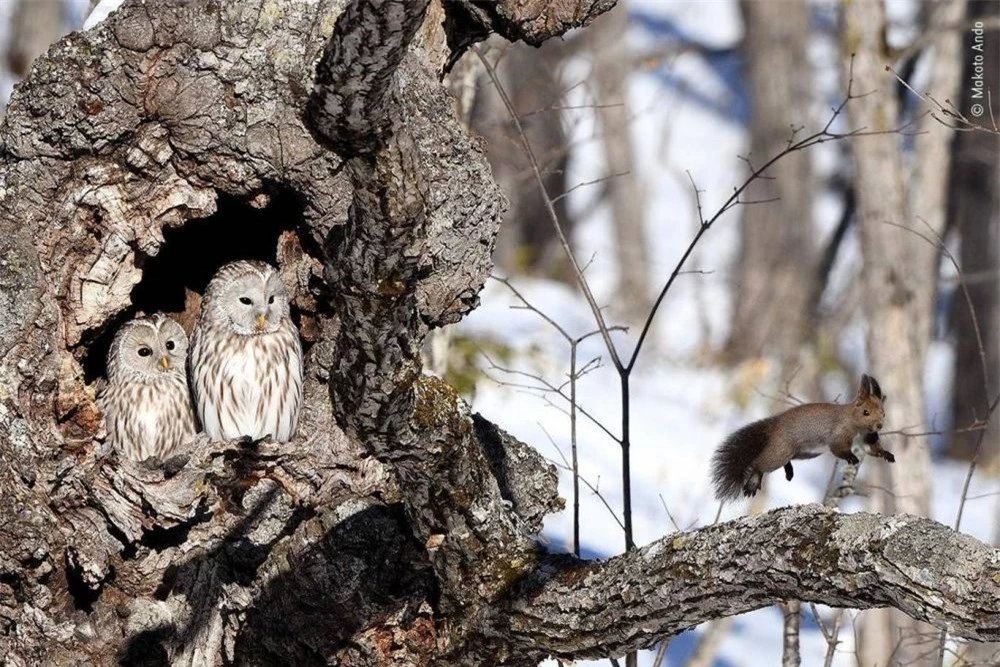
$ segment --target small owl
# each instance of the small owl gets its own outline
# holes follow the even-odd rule
[[[185,365],[189,340],[180,324],[161,313],[152,316],[134,319],[121,327],[114,339],[107,356],[108,381],[99,394],[98,401],[103,412],[110,446],[124,456],[134,460],[143,460],[153,456],[166,459],[176,452],[197,433],[197,427],[188,385]]]
[[[302,378],[303,374],[302,347],[297,329],[290,317],[288,295],[278,271],[267,263],[256,261],[237,261],[221,267],[207,286],[193,334],[189,367],[195,405],[205,432],[213,439],[231,439],[247,436],[257,439],[269,436],[280,443],[294,437],[303,396]]]

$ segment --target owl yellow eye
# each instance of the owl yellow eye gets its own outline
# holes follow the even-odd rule
[[[175,345],[174,341],[171,340],[166,342],[165,346],[168,351],[171,351],[175,349]]]
[[[152,352],[151,348],[143,346],[145,347],[139,347],[138,352],[139,356],[146,357],[151,356]]]
[[[251,299],[248,297],[240,297],[239,299],[240,303],[244,304],[245,305],[251,305]]]

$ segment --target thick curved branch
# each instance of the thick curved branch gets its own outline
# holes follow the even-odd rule
[[[886,516],[868,513],[844,515],[817,505],[790,507],[664,538],[641,549],[597,564],[563,558],[540,570],[496,621],[527,647],[542,648],[557,656],[578,658],[613,655],[643,647],[711,619],[740,614],[791,598],[858,609],[891,606],[964,638],[1000,641],[1000,551],[931,520],[905,515]]]
[[[371,152],[377,148],[388,125],[384,104],[396,70],[401,62],[409,44],[423,20],[429,0],[353,0],[338,18],[335,29],[316,68],[316,82],[307,111],[313,128],[344,157]]]
[[[443,3],[446,15],[445,28],[449,48],[452,52],[445,69],[449,69],[471,45],[487,38],[490,34],[495,33],[512,42],[521,40],[535,47],[554,37],[560,37],[572,29],[587,26],[598,16],[610,10],[617,4],[617,0],[454,0]]]

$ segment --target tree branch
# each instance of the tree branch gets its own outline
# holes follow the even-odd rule
[[[338,18],[334,31],[316,68],[316,81],[307,112],[314,130],[344,157],[374,151],[380,142],[388,124],[384,104],[395,73],[405,54],[408,46],[422,22],[430,0],[353,0]]]
[[[495,33],[512,42],[521,40],[535,47],[554,37],[559,37],[572,29],[588,25],[598,16],[610,10],[617,4],[617,0],[454,0],[443,3],[446,15],[445,28],[449,48],[452,52],[444,70],[448,71],[470,46],[487,38],[490,34]]]
[[[962,637],[994,641],[1000,638],[1000,551],[930,520],[906,515],[889,516],[867,513],[843,515],[816,504],[786,508],[666,537],[643,548],[605,561],[589,563],[566,557],[555,558],[524,585],[519,594],[494,620],[523,644],[566,659],[614,655],[645,647],[711,619],[739,614],[792,599],[860,609],[892,606]]]

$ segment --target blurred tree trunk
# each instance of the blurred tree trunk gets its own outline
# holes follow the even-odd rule
[[[587,34],[593,66],[590,83],[603,144],[608,180],[606,184],[612,212],[618,280],[614,302],[617,313],[630,322],[642,322],[651,304],[649,249],[645,227],[646,199],[643,187],[636,172],[635,153],[632,143],[632,119],[628,102],[628,79],[632,69],[631,51],[628,40],[628,5],[620,4],[595,22]]]
[[[854,139],[853,150],[864,270],[862,278],[862,303],[868,327],[867,346],[872,371],[887,394],[887,430],[903,429],[925,431],[923,372],[927,347],[931,336],[939,249],[906,229],[927,235],[928,224],[935,235],[943,232],[948,150],[953,131],[926,116],[919,127],[926,133],[915,140],[916,159],[908,190],[900,136],[894,134]],[[851,126],[873,132],[892,131],[900,120],[900,104],[893,92],[893,79],[884,71],[891,58],[884,40],[886,25],[884,6],[880,0],[861,0],[844,6],[844,57],[856,54],[853,70],[853,93],[877,92],[855,99],[848,108]],[[926,436],[896,436],[886,439],[896,443],[897,461],[889,470],[891,494],[878,494],[875,509],[928,516],[932,491],[930,455]],[[895,629],[886,638],[883,614],[877,628],[868,632],[866,638],[880,643],[875,651],[872,645],[863,647],[864,664],[891,660],[882,642],[890,639],[892,662],[903,664],[937,664],[934,635],[925,627],[893,614]],[[956,30],[943,30],[931,36],[932,67],[927,89],[938,100],[955,99],[959,78],[961,37]],[[944,25],[957,24],[965,9],[962,1],[940,4],[934,22]]]
[[[44,52],[64,32],[63,19],[62,0],[14,0],[15,4],[10,20],[9,32],[10,38],[6,54],[7,66],[15,77],[22,78],[26,75],[32,61]]]
[[[953,405],[953,423],[955,428],[963,428],[985,417],[988,405],[1000,388],[1000,240],[1000,136],[985,132],[960,132],[956,138],[949,194],[949,219],[961,236],[960,261],[982,337],[990,383],[988,393],[984,389],[980,351],[965,297],[960,286],[956,288],[952,318],[956,341]],[[966,57],[966,72],[963,78],[961,110],[969,117],[989,128],[991,117],[1000,119],[1000,69],[985,67],[992,96],[976,100],[972,98],[972,57]],[[990,421],[981,447],[980,462],[988,466],[996,466],[1000,452],[1000,419],[995,415]],[[968,460],[974,455],[980,433],[954,433],[948,454]],[[1000,19],[1000,3],[984,0],[969,2],[968,21]],[[995,29],[984,32],[985,49],[982,53],[985,63],[1000,63],[1000,37]],[[976,101],[985,107],[992,105],[980,118],[974,118],[969,110]],[[972,31],[966,30],[966,54],[972,54]]]
[[[785,157],[748,188],[745,199],[752,201],[775,200],[742,207],[741,247],[736,269],[733,326],[727,346],[731,359],[736,362],[763,355],[776,356],[786,363],[797,357],[804,334],[808,297],[812,293],[816,272],[815,228],[812,223],[813,185],[809,153],[799,152]],[[810,32],[808,3],[803,0],[787,2],[760,2],[747,0],[741,3],[745,27],[744,49],[751,98],[750,161],[756,168],[785,148],[794,128],[807,126],[811,95],[811,70],[808,64],[807,44]]]
[[[510,203],[497,241],[496,261],[506,272],[537,274],[568,281],[572,278],[530,164],[504,103],[488,77],[482,74],[471,118],[472,129],[488,140],[487,156],[494,175]],[[565,172],[568,159],[567,138],[562,125],[562,85],[557,74],[564,46],[552,41],[538,48],[495,40],[487,55],[493,63],[539,163],[546,189],[550,197],[555,198],[565,191]],[[566,201],[563,197],[554,203],[556,214],[567,236],[571,238],[571,221],[566,211]]]

